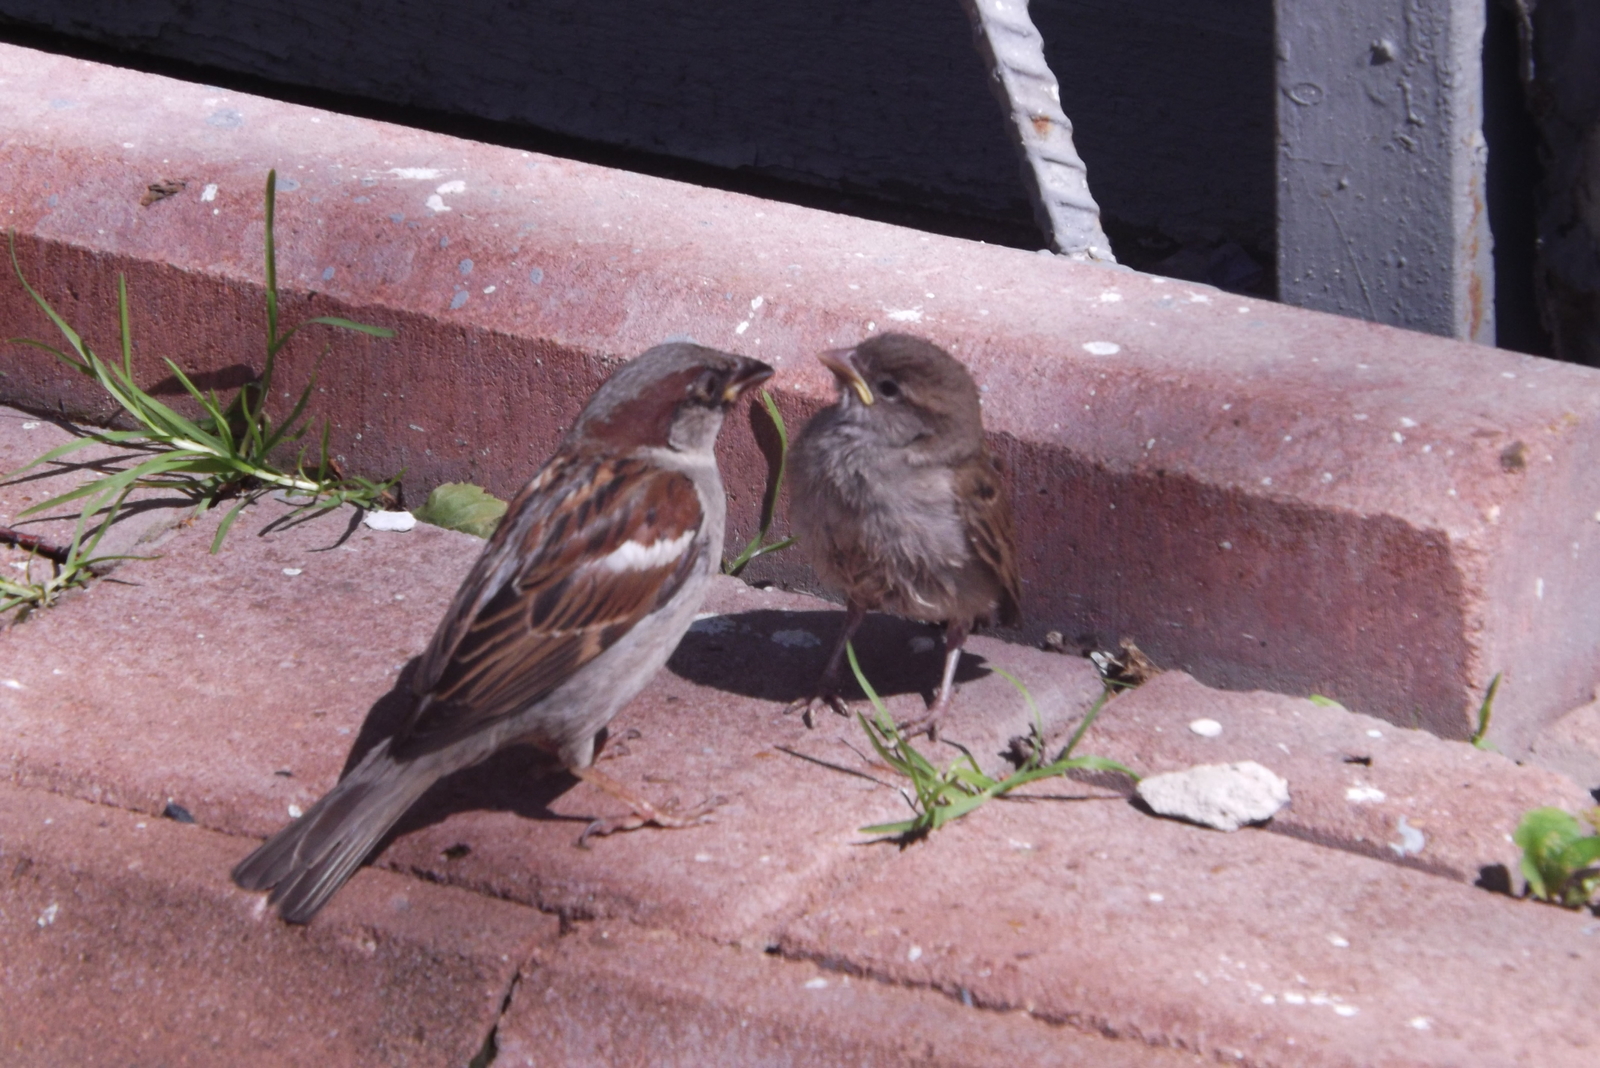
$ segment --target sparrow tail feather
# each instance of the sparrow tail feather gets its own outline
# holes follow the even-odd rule
[[[277,906],[284,921],[306,924],[351,876],[388,831],[436,779],[409,762],[401,764],[389,756],[387,740],[374,748],[361,763],[302,817],[287,825],[236,866],[231,876],[245,890],[273,889],[269,902]]]

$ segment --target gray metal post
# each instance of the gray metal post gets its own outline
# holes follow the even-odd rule
[[[1072,125],[1062,110],[1058,82],[1045,61],[1042,38],[1029,16],[1027,0],[960,0],[974,27],[975,43],[990,71],[994,93],[1007,113],[1038,223],[1057,253],[1074,259],[1116,262],[1101,226],[1098,207],[1089,192],[1085,165],[1072,142]]]
[[[1481,131],[1484,0],[1275,0],[1277,21],[1278,204],[1279,292],[1284,302],[1492,345],[1494,338],[1492,246],[1485,199],[1486,144]]]

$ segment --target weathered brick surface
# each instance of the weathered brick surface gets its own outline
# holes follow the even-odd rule
[[[156,815],[172,800],[218,831],[264,835],[286,819],[288,805],[308,806],[337,776],[369,708],[391,690],[401,667],[421,650],[482,542],[428,526],[401,536],[358,528],[340,544],[355,514],[306,523],[279,535],[258,536],[268,519],[286,516],[288,509],[272,504],[245,513],[219,555],[208,553],[217,515],[200,521],[161,546],[157,558],[124,562],[112,581],[0,634],[0,656],[15,687],[0,690],[0,765],[12,780]]]
[[[1529,758],[1540,765],[1560,772],[1591,792],[1596,800],[1600,800],[1600,700],[1580,706],[1549,724],[1534,738]]]
[[[1488,678],[1505,671],[1494,738],[1519,755],[1542,724],[1586,699],[1597,679],[1600,601],[1591,594],[1600,542],[1600,372],[1227,296],[1206,288],[1059,261],[451,139],[7,47],[0,110],[5,149],[0,187],[29,277],[109,352],[117,270],[130,274],[139,372],[168,397],[176,392],[157,356],[171,352],[207,386],[235,384],[260,358],[259,189],[268,166],[281,170],[279,259],[288,315],[334,311],[400,328],[396,342],[343,337],[323,367],[317,411],[332,418],[335,451],[369,475],[406,468],[414,495],[444,478],[472,478],[505,493],[542,457],[612,360],[679,333],[761,356],[781,368],[775,387],[792,422],[832,393],[812,352],[894,326],[922,330],[970,363],[983,387],[993,443],[1012,468],[1023,549],[1025,634],[1054,630],[1102,647],[1131,636],[1158,660],[1216,686],[1327,694],[1384,719],[1462,738]],[[10,350],[0,399],[42,408],[106,413],[86,385],[38,350]],[[765,472],[744,419],[723,440],[735,532],[748,535]],[[16,286],[0,286],[0,316],[37,336],[50,328]],[[303,382],[324,340],[307,334],[284,354],[285,381]],[[140,207],[146,185],[167,178],[190,183],[178,196]],[[793,553],[757,565],[773,576],[808,582]]]
[[[557,922],[531,910],[382,872],[361,872],[312,927],[288,928],[261,909],[261,897],[236,890],[226,876],[243,842],[212,831],[10,785],[0,785],[0,1058],[15,1066],[238,1065],[462,1066],[478,1051],[494,1025],[518,968],[537,943],[554,938]]]
[[[1252,1065],[1418,1065],[1591,1064],[1597,1054],[1591,1007],[1599,993],[1600,926],[1591,916],[1538,906],[1279,835],[1247,830],[1228,835],[1150,819],[1123,802],[993,804],[908,851],[839,899],[791,926],[781,942],[784,952],[896,984],[933,987],[997,1012],[1025,1010],[1037,1017]]]
[[[523,918],[531,905],[567,916],[571,937],[540,952],[501,1024],[506,1049],[535,1063],[630,1063],[651,1042],[681,1063],[739,1063],[814,1050],[817,1060],[892,1063],[920,1050],[934,1063],[1142,1063],[1168,1047],[1249,1064],[1504,1063],[1515,1049],[1540,1049],[1543,1064],[1583,1063],[1594,919],[1468,887],[1475,866],[1508,860],[1502,837],[1526,806],[1578,805],[1582,789],[1549,773],[1370,718],[1271,694],[1226,693],[1173,673],[1114,699],[1081,750],[1159,770],[1201,760],[1258,759],[1289,777],[1294,802],[1271,826],[1227,835],[1152,818],[1129,805],[1120,785],[1057,781],[1032,788],[1041,797],[995,804],[907,850],[869,844],[856,828],[906,811],[854,722],[823,713],[815,731],[781,712],[806,690],[837,626],[839,611],[802,596],[720,581],[671,667],[619,715],[606,770],[653,797],[693,804],[713,793],[726,798],[713,823],[683,831],[643,831],[573,847],[584,821],[615,803],[557,775],[541,778],[527,753],[442,785],[318,920],[302,931],[283,929],[225,873],[262,836],[332,783],[360,738],[396,712],[388,696],[401,666],[420,649],[479,543],[420,526],[408,535],[356,531],[340,546],[350,513],[262,535],[277,504],[246,512],[220,555],[207,552],[209,520],[176,532],[157,558],[0,634],[4,794],[85,814],[50,839],[50,894],[69,885],[87,926],[128,932],[147,963],[144,983],[183,1004],[232,1003],[269,981],[286,999],[344,972],[351,929],[389,931],[395,899],[477,903]],[[973,650],[1029,684],[1048,731],[1059,738],[1099,688],[1085,661],[977,638]],[[384,949],[359,982],[410,991],[445,947],[502,945],[499,918],[441,919],[427,911]],[[903,715],[919,708],[939,665],[927,630],[876,619],[863,631],[865,668]],[[1031,719],[1018,693],[969,660],[948,733],[990,765]],[[405,1043],[394,1011],[351,995],[342,1039],[304,1038],[306,1049],[337,1051],[339,1041]],[[208,843],[155,871],[106,828],[129,826],[169,843]],[[5,975],[26,1001],[75,975],[70,955]],[[63,1052],[96,1051],[119,1022],[107,1012],[77,1011]],[[265,1034],[246,1027],[232,1063],[280,1063]],[[1387,848],[1403,814],[1426,838],[1422,853],[1401,859]],[[194,814],[198,827],[152,818],[171,798]],[[229,939],[294,948],[248,961]],[[495,1017],[487,994],[468,1015],[480,1038]],[[1203,714],[1224,725],[1219,738],[1200,738],[1186,727]],[[43,840],[0,827],[0,849]],[[263,1014],[310,1018],[311,1010],[267,1002]],[[26,898],[24,935],[50,902]],[[170,917],[203,912],[203,938]],[[1380,789],[1383,801],[1348,797],[1351,786]]]
[[[396,688],[479,546],[433,528],[378,536],[342,515],[264,532],[280,505],[248,512],[219,556],[207,554],[212,518],[177,530],[147,559],[0,636],[0,906],[6,1042],[23,1063],[100,1063],[149,1050],[149,1063],[461,1063],[488,1031],[520,960],[542,945],[503,1024],[506,1050],[557,1062],[628,1062],[627,1043],[653,1041],[686,1064],[816,1050],[819,1058],[983,1064],[997,1049],[1029,1063],[1117,1063],[1170,1049],[1265,1064],[1591,1063],[1595,920],[1472,888],[1474,868],[1510,861],[1503,837],[1526,806],[1585,803],[1582,785],[1468,747],[1290,697],[1217,691],[1174,672],[1114,701],[1083,747],[1147,770],[1252,757],[1288,776],[1294,804],[1265,831],[1223,835],[1141,814],[1111,781],[1049,783],[1033,800],[994,804],[912,848],[865,844],[857,828],[906,811],[854,722],[824,714],[814,732],[780,710],[818,671],[838,614],[813,599],[722,582],[671,668],[618,716],[606,770],[651,796],[691,804],[721,794],[715,823],[572,845],[584,821],[615,804],[513,752],[439,787],[315,924],[289,931],[225,882],[231,863],[334,781],[350,755],[401,710]],[[257,193],[266,166],[281,168],[281,268],[291,313],[335,311],[404,328],[403,342],[344,341],[321,378],[338,452],[367,474],[409,465],[411,486],[470,476],[506,493],[531,473],[611,360],[676,332],[771,358],[791,422],[831,392],[810,351],[909,322],[969,359],[983,384],[994,443],[1015,470],[1030,629],[1106,645],[1123,636],[1207,683],[1327,694],[1393,721],[1459,737],[1490,673],[1507,670],[1495,718],[1498,741],[1515,755],[1546,721],[1589,698],[1600,601],[1589,595],[1600,543],[1596,373],[1229,298],[1212,291],[955,242],[2,48],[0,187],[31,275],[107,349],[115,270],[132,275],[139,371],[158,383],[163,351],[223,389],[258,357]],[[1097,692],[1086,663],[980,637],[972,651],[1024,679],[1057,737]],[[949,733],[989,766],[1031,715],[1009,683],[970,660]],[[875,620],[861,638],[864,663],[899,712],[915,711],[939,660],[927,630]],[[7,352],[0,399],[104,414],[83,384],[35,349]],[[736,532],[747,532],[766,470],[743,418],[723,440]],[[0,318],[44,333],[15,288],[0,286]],[[190,182],[180,196],[140,208],[144,184],[174,175]],[[309,338],[281,366],[294,382],[320,350]],[[1397,857],[1400,817],[1425,838],[1422,853]],[[566,914],[575,941],[544,943],[556,921],[525,906]],[[172,800],[195,815],[197,828],[151,818]],[[1199,714],[1224,725],[1217,739],[1187,731]],[[792,552],[762,565],[801,581]],[[0,450],[32,449],[19,420]],[[869,1030],[875,1012],[903,1027],[891,1036]]]
[[[969,1066],[1064,1068],[1172,1068],[1209,1063],[1197,1056],[1043,1022],[1023,1012],[996,1013],[964,1005],[937,991],[909,989],[756,952],[709,945],[662,931],[599,923],[581,926],[568,937],[538,947],[498,1031],[496,1064],[516,1068],[597,1065],[661,1068],[752,1065]]]
[[[84,503],[81,499],[24,518],[19,514],[106,472],[95,467],[114,457],[127,459],[128,451],[94,444],[0,482],[0,525],[40,539],[53,546],[64,548],[72,543]],[[185,499],[165,489],[139,489],[129,496],[111,529],[106,532],[95,549],[96,556],[148,555],[187,513]],[[0,406],[0,476],[7,475],[50,450],[73,441],[75,437],[55,420]],[[16,572],[15,563],[26,563],[31,553],[12,545],[0,545],[0,566]],[[48,573],[42,561],[36,561],[33,575],[37,581]],[[94,527],[88,527],[86,537],[92,537]]]
[[[1501,754],[1440,740],[1422,730],[1399,728],[1373,717],[1318,707],[1308,700],[1267,693],[1231,693],[1206,688],[1182,673],[1166,673],[1110,703],[1094,731],[1094,750],[1151,775],[1201,764],[1256,760],[1289,781],[1292,805],[1271,820],[1272,830],[1472,883],[1498,865],[1515,874],[1520,851],[1510,839],[1523,812],[1551,804],[1576,813],[1593,802],[1584,787],[1563,774],[1534,765],[1520,766]],[[1222,727],[1215,737],[1200,736],[1187,725],[1205,717]]]
[[[177,534],[157,559],[130,562],[112,581],[0,635],[0,658],[14,687],[0,688],[0,763],[13,781],[156,814],[174,800],[208,828],[263,836],[312,803],[405,704],[394,688],[408,662],[421,652],[482,541],[424,525],[407,534],[378,534],[359,526],[340,544],[353,512],[262,533],[287,508],[270,503],[245,512],[220,554],[208,554],[212,519]],[[815,733],[781,710],[815,681],[838,614],[810,598],[756,590],[722,579],[706,609],[733,613],[703,622],[661,679],[620,713],[605,770],[650,796],[688,806],[721,795],[716,823],[674,833],[617,835],[581,851],[573,845],[588,819],[615,811],[616,803],[559,773],[547,775],[536,754],[514,750],[440,785],[405,821],[384,863],[524,902],[579,915],[626,915],[727,940],[764,944],[780,919],[884,854],[857,848],[854,828],[900,815],[905,805],[896,791],[870,778],[830,771],[829,763],[861,770],[859,727],[828,713]],[[972,647],[1029,677],[1055,734],[1086,708],[1099,689],[1088,663],[978,639]],[[996,674],[968,686],[952,736],[969,741],[992,768],[1009,736],[1025,733],[1032,719],[1021,697]],[[884,621],[862,635],[862,653],[903,717],[922,707],[915,688],[929,689],[938,679],[938,648],[881,673],[925,630]]]

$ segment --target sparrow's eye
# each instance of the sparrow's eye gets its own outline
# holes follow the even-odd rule
[[[884,379],[878,383],[877,388],[879,395],[886,399],[896,399],[900,394],[901,390],[897,383],[891,379]]]
[[[690,391],[690,397],[702,403],[711,403],[718,395],[717,377],[713,372],[708,371],[701,374],[692,385]]]

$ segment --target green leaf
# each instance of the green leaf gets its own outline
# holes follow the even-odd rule
[[[1308,700],[1316,706],[1342,710],[1348,710],[1340,702],[1322,695],[1313,693],[1309,696]]]
[[[415,516],[419,521],[485,538],[491,537],[507,509],[507,502],[489,494],[479,486],[469,483],[447,483],[434,488],[422,508],[416,511]]]
[[[247,505],[251,502],[252,498],[244,496],[227,513],[219,526],[210,548],[210,552],[214,555],[220,552],[221,547],[228,531]]]
[[[1543,807],[1526,812],[1512,839],[1523,851],[1520,867],[1533,897],[1557,902],[1571,908],[1583,907],[1600,881],[1600,873],[1583,873],[1583,869],[1600,859],[1600,836],[1588,835],[1575,817],[1557,807]]]
[[[1489,729],[1492,712],[1492,707],[1497,691],[1502,679],[1502,673],[1497,672],[1491,681],[1478,711],[1476,729],[1470,739],[1472,745],[1481,749],[1493,748],[1486,738]]]
[[[396,332],[392,329],[358,322],[341,317],[323,316],[306,320],[302,325],[311,324],[321,324],[358,332],[382,339],[390,339],[396,336]]]

